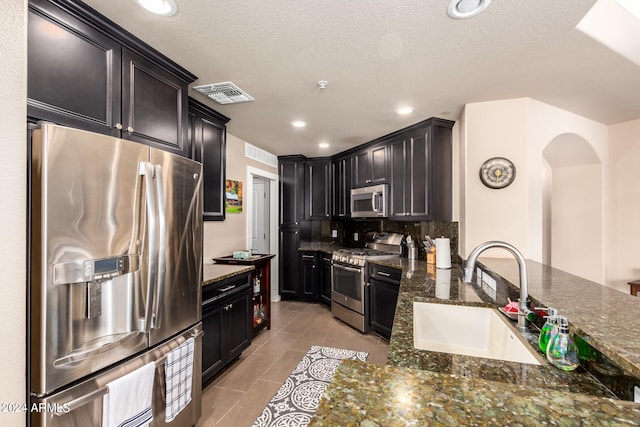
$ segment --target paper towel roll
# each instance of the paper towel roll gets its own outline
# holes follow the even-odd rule
[[[436,298],[443,299],[450,299],[451,269],[442,269],[436,268],[435,280],[436,284],[435,294]]]
[[[451,268],[450,238],[435,238],[436,252],[436,268],[445,269]]]

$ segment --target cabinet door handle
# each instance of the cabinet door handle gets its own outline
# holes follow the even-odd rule
[[[117,128],[115,129],[122,130],[123,128],[123,127],[121,123],[116,123],[115,127]]]
[[[227,286],[223,288],[220,288],[219,291],[221,292],[225,292],[229,290],[233,289],[237,286],[235,285],[229,285],[231,286]]]
[[[126,130],[131,133],[134,131],[134,128],[130,126],[126,128]]]
[[[377,273],[382,276],[389,277],[390,277],[390,274],[382,271],[378,271]]]
[[[302,255],[302,258],[311,259],[312,259],[315,257],[311,255]]]

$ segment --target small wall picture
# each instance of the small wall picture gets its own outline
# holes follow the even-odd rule
[[[225,211],[228,213],[242,213],[242,182],[233,180],[226,180],[225,191]]]

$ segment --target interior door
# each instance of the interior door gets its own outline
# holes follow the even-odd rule
[[[155,168],[155,180],[157,184],[158,226],[157,286],[153,298],[153,316],[150,340],[152,346],[201,320],[202,223],[202,165],[189,159],[156,149],[150,149],[150,162]]]
[[[269,215],[270,201],[269,188],[270,184],[268,180],[258,177],[253,177],[253,200],[252,223],[252,241],[251,248],[254,253],[266,254],[270,252],[269,241],[269,225],[270,219]]]

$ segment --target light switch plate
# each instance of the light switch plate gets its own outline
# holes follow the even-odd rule
[[[359,235],[356,231],[356,233],[354,233],[354,241],[358,241],[359,239]]]
[[[640,403],[640,387],[636,386],[634,388],[634,402],[636,403]]]
[[[337,229],[336,231],[335,229],[331,231],[331,235],[333,238],[337,237]]]

